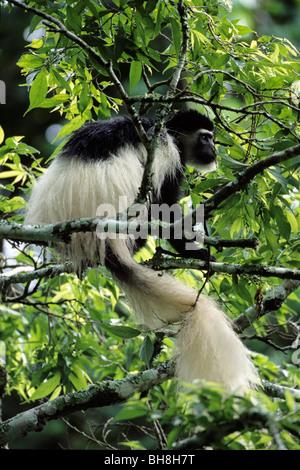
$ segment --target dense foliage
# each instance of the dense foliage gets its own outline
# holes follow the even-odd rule
[[[143,140],[139,117],[147,113],[161,122],[171,109],[187,106],[208,112],[215,122],[219,166],[216,172],[202,176],[190,169],[185,178],[183,204],[205,204],[208,234],[211,238],[211,252],[218,260],[209,279],[199,263],[171,258],[174,275],[217,299],[251,349],[264,386],[247,397],[223,396],[219,387],[208,383],[201,391],[193,385],[177,395],[170,362],[168,379],[133,391],[123,404],[87,412],[75,425],[83,440],[98,448],[169,449],[299,449],[299,353],[300,343],[299,300],[300,272],[299,232],[299,193],[300,129],[298,121],[300,98],[300,71],[299,52],[288,39],[259,35],[236,20],[229,20],[230,2],[139,0],[79,0],[60,3],[43,0],[21,3],[16,0],[8,0],[5,7],[29,10],[32,39],[18,63],[29,90],[29,105],[24,119],[30,120],[32,109],[47,108],[56,116],[61,129],[56,138],[59,142],[50,158],[57,154],[64,138],[88,120],[103,119],[121,113],[129,114]],[[23,208],[34,179],[43,172],[47,164],[38,150],[26,144],[26,137],[6,136],[0,127],[0,155],[2,191],[0,196],[1,238],[8,238],[14,249],[13,259],[2,256],[0,281],[1,295],[0,338],[6,349],[7,393],[34,407],[51,399],[54,404],[67,393],[92,389],[88,384],[110,380],[112,392],[118,380],[159,365],[171,357],[173,341],[172,332],[152,332],[134,323],[122,294],[105,268],[90,269],[79,278],[70,267],[50,258],[48,249],[30,245],[51,242],[51,230],[43,241],[38,226],[22,233]],[[150,239],[148,247],[136,256],[139,263],[151,259],[159,241]],[[167,268],[170,257],[155,254],[154,268]],[[5,426],[0,427],[1,443],[20,438],[13,431],[9,435]],[[239,242],[246,239],[245,246],[221,246],[224,239]],[[115,403],[108,390],[103,404]],[[74,447],[86,445],[74,439]],[[161,240],[160,245],[169,250],[167,243]]]

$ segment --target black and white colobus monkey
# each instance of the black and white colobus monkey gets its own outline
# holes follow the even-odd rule
[[[258,382],[257,374],[247,350],[234,332],[228,320],[214,302],[174,278],[166,273],[160,274],[135,262],[132,257],[133,253],[142,246],[145,240],[134,240],[118,236],[114,239],[99,240],[96,234],[76,234],[67,255],[76,262],[91,265],[100,259],[105,266],[109,268],[119,285],[124,291],[138,321],[153,329],[169,324],[179,325],[176,340],[178,349],[177,374],[181,381],[190,382],[195,379],[203,379],[223,384],[230,389],[234,387],[244,389]],[[75,218],[95,217],[98,206],[108,203],[122,212],[136,200],[141,184],[147,153],[141,142],[129,117],[120,117],[109,121],[92,122],[75,131],[58,156],[39,180],[32,193],[25,222],[29,224],[50,224]],[[202,170],[213,170],[216,166],[216,156],[213,141],[213,124],[210,119],[194,110],[176,112],[167,119],[155,153],[153,167],[151,203],[175,204],[180,198],[180,188],[186,164]],[[178,253],[184,253],[185,240],[171,240]],[[154,123],[148,119],[142,119],[145,132],[151,132]],[[192,251],[192,257],[205,258],[206,250]],[[125,207],[120,207],[120,198],[126,202]],[[145,207],[146,217],[149,208]]]

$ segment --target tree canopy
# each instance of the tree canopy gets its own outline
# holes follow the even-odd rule
[[[191,385],[182,392],[177,392],[172,352],[174,332],[167,329],[154,332],[134,323],[124,297],[106,268],[90,269],[78,276],[72,265],[49,256],[51,241],[68,242],[73,232],[94,231],[104,222],[96,218],[72,221],[55,226],[26,226],[22,224],[28,195],[35,179],[44,172],[49,163],[39,151],[26,143],[26,136],[5,136],[5,125],[0,128],[1,210],[0,235],[13,250],[11,256],[1,256],[0,387],[3,404],[0,444],[17,447],[30,432],[41,430],[47,422],[61,419],[73,435],[73,448],[194,450],[201,449],[300,449],[299,406],[300,321],[299,314],[300,258],[299,244],[300,80],[299,51],[289,40],[260,34],[230,17],[231,1],[181,0],[113,0],[68,0],[62,3],[7,0],[5,8],[22,10],[28,18],[31,40],[18,62],[23,82],[29,90],[29,103],[24,119],[30,121],[32,110],[46,108],[60,126],[50,159],[57,155],[65,139],[87,121],[109,118],[118,114],[128,114],[148,152],[140,200],[145,201],[151,185],[151,165],[156,142],[165,118],[173,109],[192,108],[209,114],[215,124],[215,139],[218,156],[218,170],[202,176],[189,167],[184,181],[182,207],[204,205],[207,231],[204,242],[216,259],[206,270],[204,262],[172,256],[167,241],[149,238],[147,246],[135,258],[157,270],[169,270],[182,281],[216,299],[250,349],[263,386],[244,397],[233,394],[225,395],[218,384]],[[150,115],[156,122],[153,138],[149,141],[141,124],[141,116]],[[26,409],[6,415],[5,404],[11,396],[15,402],[26,402]],[[85,415],[75,415],[77,410],[86,410]]]

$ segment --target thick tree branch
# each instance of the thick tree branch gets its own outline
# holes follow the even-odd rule
[[[219,239],[215,237],[204,236],[203,243],[206,245],[214,246],[216,248],[236,247],[243,248],[250,248],[255,250],[257,249],[259,245],[259,241],[257,238],[237,239]]]
[[[0,221],[0,239],[3,238],[37,244],[45,244],[63,242],[70,243],[72,233],[85,232],[92,232],[98,230],[101,232],[126,233],[140,233],[143,228],[150,229],[156,227],[161,227],[165,225],[157,221],[157,226],[152,223],[123,222],[110,219],[90,218],[84,219],[76,219],[51,225],[39,226],[20,225],[13,222],[4,221]],[[210,266],[213,271],[221,273],[244,275],[257,275],[265,277],[276,277],[284,279],[300,280],[300,271],[288,268],[258,265],[227,264],[223,263],[211,262]],[[49,276],[55,272],[60,273],[63,269],[67,272],[72,272],[72,264],[64,267],[44,268],[40,270],[8,277],[2,275],[0,279],[0,285],[7,286],[13,282],[28,282],[33,279],[35,274],[39,277],[44,277]],[[147,263],[154,268],[158,267],[160,270],[174,269],[207,269],[206,263],[198,260],[197,261],[177,259],[160,259],[158,265],[156,260]],[[220,240],[210,237],[204,237],[204,243],[213,246],[237,246],[255,248],[257,243],[256,239],[242,240]]]
[[[116,233],[124,233],[128,234],[141,233],[145,231],[149,234],[153,234],[157,235],[157,231],[160,229],[171,231],[173,225],[159,221],[143,222],[145,221],[123,221],[112,219],[105,219],[97,217],[91,218],[74,219],[56,224],[42,225],[23,225],[10,221],[0,221],[0,239],[6,239],[43,245],[61,242],[70,243],[72,238],[72,233],[85,232],[90,232],[105,233],[109,232]],[[254,238],[244,239],[219,239],[215,237],[203,236],[203,243],[218,248],[235,247],[258,249],[258,239]]]
[[[255,163],[248,167],[243,171],[240,172],[236,178],[217,191],[216,190],[215,194],[204,202],[205,208],[205,213],[206,217],[217,208],[219,204],[223,203],[228,197],[246,187],[254,177],[261,173],[266,169],[296,156],[300,154],[300,143],[283,151],[277,152]]]
[[[274,277],[286,279],[286,286],[295,286],[291,290],[284,288],[285,296],[279,296],[283,289],[281,285],[272,292],[267,295],[263,312],[264,313],[280,308],[281,304],[290,293],[297,288],[300,281],[300,270],[296,270],[285,268],[272,267],[253,265],[254,266],[210,262],[210,269],[216,272],[228,274],[257,275],[264,277]],[[3,292],[11,285],[17,283],[27,283],[37,279],[53,277],[65,273],[70,273],[74,272],[74,268],[71,262],[64,264],[58,264],[45,267],[27,272],[22,272],[12,275],[0,274],[0,288]],[[208,270],[206,262],[197,260],[185,260],[177,259],[175,260],[152,260],[146,263],[150,267],[157,270],[180,269]],[[248,325],[251,318],[257,319],[257,312],[253,306],[246,311],[247,317],[241,316],[240,320],[236,320],[237,326],[243,329]]]
[[[215,272],[221,273],[241,275],[255,275],[265,277],[275,277],[285,279],[300,280],[300,270],[272,266],[244,264],[230,264],[214,262],[210,262],[210,269]],[[196,260],[168,259],[169,260],[161,260],[158,264],[157,268],[161,270],[176,269],[201,269],[205,270],[207,266],[206,262],[202,261]],[[152,260],[146,263],[154,269],[155,269],[155,264]]]
[[[23,225],[3,220],[0,223],[0,239],[5,239],[36,244],[46,245],[50,243],[54,244],[59,242],[70,243],[72,238],[72,233],[85,232],[95,232],[99,223],[103,223],[104,228],[103,231],[108,231],[110,226],[109,225],[110,221],[101,219],[97,217],[91,218],[74,219],[56,224],[42,225]]]
[[[10,275],[9,273],[0,274],[0,291],[4,292],[10,285],[20,283],[28,283],[35,280],[39,279],[48,278],[54,277],[60,274],[69,273],[75,272],[72,263],[66,263],[64,264],[60,264],[52,265],[38,269],[34,270],[29,270],[25,272],[25,266],[24,268],[24,272],[18,272],[20,273]]]
[[[262,380],[262,385],[264,393],[265,393],[269,396],[285,400],[286,398],[286,392],[288,391],[294,398],[297,402],[300,402],[300,390],[299,390],[284,386],[275,384],[265,380]]]
[[[173,96],[173,100],[183,70],[185,65],[187,52],[188,52],[189,32],[189,27],[187,19],[187,14],[186,7],[183,0],[179,0],[178,5],[178,10],[180,18],[183,39],[182,40],[179,56],[178,63],[173,74],[169,87],[169,91],[168,96]],[[173,103],[173,101],[170,102]]]
[[[288,160],[300,154],[300,143],[294,146],[279,152],[277,152],[261,160],[260,160],[249,166],[244,170],[240,172],[236,178],[215,192],[215,194],[202,203],[204,204],[205,217],[207,217],[222,203],[231,195],[243,189],[260,173],[269,168],[280,163]]]
[[[89,232],[99,230],[102,232],[125,233],[140,233],[142,228],[151,228],[154,224],[144,223],[115,221],[111,219],[89,218],[84,219],[76,219],[51,225],[41,226],[28,226],[5,221],[0,221],[0,239],[5,238],[17,241],[21,241],[44,244],[62,242],[69,243],[71,240],[71,234],[79,232]],[[229,264],[213,262],[210,265],[214,272],[243,275],[257,275],[265,277],[276,277],[284,279],[300,280],[300,271],[298,270],[273,266],[242,264]],[[180,259],[165,259],[160,260],[158,268],[163,270],[170,269],[206,269],[206,263],[198,260],[192,261],[187,261]],[[256,244],[256,239],[244,240],[223,240],[218,240],[211,237],[204,237],[204,243],[214,246],[237,246],[255,248]],[[2,285],[6,283],[11,283],[13,278],[6,279],[2,275]],[[157,261],[147,263],[155,269]],[[22,274],[24,281],[15,281],[17,282],[25,282],[27,274]],[[65,268],[69,273],[72,269],[71,265]],[[158,226],[163,226],[158,221]],[[33,276],[32,272],[29,276]]]
[[[234,320],[234,324],[237,331],[242,331],[260,318],[268,313],[279,309],[288,296],[297,289],[300,285],[300,280],[299,276],[297,280],[288,279],[278,286],[277,286],[264,296],[261,306],[259,310],[254,306],[248,308],[245,313],[241,315]]]
[[[30,431],[41,431],[48,421],[60,418],[78,410],[84,410],[95,407],[100,407],[122,402],[128,399],[136,392],[140,393],[149,390],[154,386],[174,377],[174,361],[171,360],[161,364],[155,368],[130,376],[126,378],[112,381],[105,381],[98,384],[93,384],[86,389],[55,398],[55,399],[19,414],[14,417],[3,422],[0,426],[0,446],[27,435]]]

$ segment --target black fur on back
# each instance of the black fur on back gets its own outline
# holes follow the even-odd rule
[[[85,161],[95,161],[104,160],[110,157],[110,155],[116,153],[120,147],[130,144],[136,146],[140,141],[138,135],[131,120],[128,116],[121,116],[109,121],[97,121],[87,123],[73,133],[71,137],[65,145],[61,154],[62,157],[67,156],[67,157],[76,156]],[[149,119],[143,118],[142,123],[146,132],[153,126],[153,122]]]

